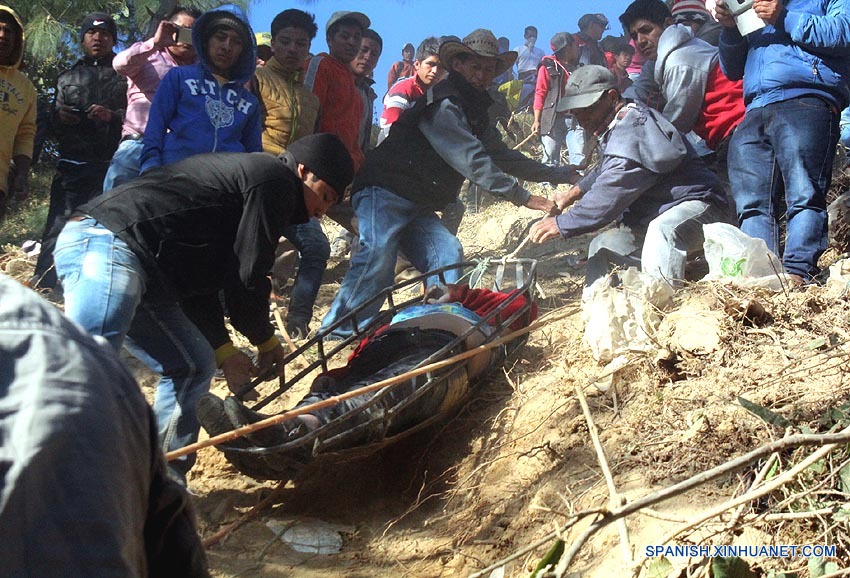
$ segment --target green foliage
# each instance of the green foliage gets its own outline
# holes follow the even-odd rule
[[[557,564],[564,552],[565,544],[563,540],[558,539],[541,560],[536,567],[532,577],[536,577],[549,570]]]
[[[661,557],[651,563],[647,570],[647,578],[667,578],[667,577],[673,569],[672,563],[665,557]]]
[[[25,239],[40,239],[47,214],[49,199],[49,190],[53,172],[53,167],[40,164],[34,167],[33,173],[30,178],[30,196],[25,202],[12,204],[6,217],[0,224],[0,246],[7,245],[20,246]]]
[[[757,575],[753,572],[745,561],[737,557],[720,557],[712,559],[711,571],[714,578],[756,578]]]
[[[808,561],[808,569],[810,574],[810,578],[819,578],[824,575],[836,572],[840,569],[837,563],[833,562],[827,562],[820,558],[810,558]]]
[[[183,2],[176,0],[73,0],[33,0],[16,5],[15,9],[25,25],[26,49],[25,58],[27,74],[36,86],[40,95],[52,101],[52,92],[58,73],[66,69],[80,56],[79,43],[79,24],[87,13],[95,11],[107,12],[115,18],[119,36],[117,50],[152,35],[158,21],[178,4],[194,6],[202,10],[213,8],[224,2],[216,0],[187,0]],[[249,0],[232,0],[236,4],[248,9]]]
[[[831,407],[826,410],[820,421],[824,429],[829,429],[838,425],[840,430],[850,425],[850,402],[847,401],[836,407]]]
[[[744,398],[739,396],[738,401],[742,407],[754,415],[758,417],[767,423],[778,427],[785,428],[791,425],[789,421],[783,417],[767,409]]]

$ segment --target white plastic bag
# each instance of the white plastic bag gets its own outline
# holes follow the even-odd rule
[[[595,236],[591,241],[588,248],[588,259],[596,254],[600,249],[605,248],[619,255],[629,255],[637,250],[636,238],[630,228],[621,224],[618,227],[606,230]]]
[[[709,267],[709,273],[704,279],[709,280],[727,280],[736,285],[751,287],[763,287],[778,291],[782,289],[783,283],[788,284],[781,261],[776,255],[769,251],[764,240],[750,237],[735,226],[724,223],[703,224],[705,257]]]
[[[652,351],[656,348],[653,336],[662,318],[662,311],[670,304],[674,290],[668,283],[650,276],[633,267],[623,271],[616,272],[595,281],[583,294],[582,315],[585,326],[584,339],[596,360],[608,363],[618,355],[632,351]],[[612,279],[615,275],[620,285],[612,288]]]

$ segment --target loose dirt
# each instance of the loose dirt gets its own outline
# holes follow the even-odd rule
[[[608,492],[574,392],[575,385],[586,385],[604,371],[582,342],[583,326],[578,312],[589,236],[523,248],[519,256],[538,258],[541,314],[563,308],[576,313],[533,334],[521,359],[506,371],[496,373],[480,384],[467,406],[453,419],[370,458],[305,472],[301,479],[289,483],[276,504],[208,551],[215,576],[394,577],[464,577],[545,536],[571,512],[608,505]],[[678,293],[674,308],[681,320],[661,330],[668,359],[658,362],[650,355],[633,355],[605,395],[592,386],[586,390],[619,493],[631,500],[726,461],[783,434],[739,406],[738,395],[771,409],[795,423],[810,423],[849,396],[846,356],[829,360],[829,346],[813,347],[817,339],[847,343],[848,301],[821,288],[777,294],[698,283]],[[268,494],[276,484],[256,482],[233,471],[216,449],[203,450],[189,483],[195,492],[202,534],[207,536],[238,517]],[[736,473],[658,505],[653,517],[638,514],[628,518],[631,548],[638,554],[674,527],[735,494],[752,474]],[[499,257],[517,248],[536,214],[497,202],[465,218],[460,235],[469,258]],[[272,533],[264,522],[308,517],[348,525],[354,531],[344,535],[341,553],[327,556],[297,554]],[[584,548],[572,569],[587,577],[625,576],[617,530],[612,524]],[[704,315],[709,315],[716,348],[709,352],[684,350],[674,328],[684,324],[691,336],[702,333]],[[717,543],[772,544],[803,539],[752,528]],[[332,263],[316,309],[315,325],[329,305],[348,263]],[[725,311],[750,300],[761,304],[770,320],[752,328]],[[529,576],[549,544],[507,564],[505,576]],[[568,543],[587,524],[580,524],[566,535]]]
[[[657,337],[660,354],[630,354],[604,393],[590,383],[605,372],[582,341],[584,329],[579,311],[588,236],[523,248],[519,256],[539,259],[540,312],[574,312],[533,334],[519,362],[484,379],[459,415],[374,456],[305,472],[287,485],[272,505],[207,551],[215,577],[466,577],[548,534],[574,512],[608,506],[608,491],[574,389],[583,386],[618,490],[629,501],[725,462],[785,433],[740,406],[739,396],[777,413],[794,425],[824,429],[822,416],[850,398],[847,371],[850,304],[841,290],[818,287],[775,293],[698,282],[680,291]],[[202,449],[189,479],[202,536],[209,537],[259,503],[278,484],[255,481],[236,472],[215,448]],[[746,488],[761,463],[733,473],[655,506],[650,515],[638,514],[628,517],[629,545],[638,555],[669,531]],[[535,213],[496,202],[465,218],[460,236],[469,258],[500,257],[518,247]],[[826,515],[807,524],[744,525],[734,532],[689,537],[692,542],[760,544],[787,543],[829,543],[848,522]],[[310,518],[347,526],[340,554],[300,555],[273,534],[266,522]],[[612,523],[583,548],[571,570],[584,577],[626,577],[616,525]],[[317,327],[347,267],[346,261],[331,262],[312,323]],[[504,576],[529,576],[552,541],[506,564]],[[739,313],[749,306],[763,309],[755,324]],[[792,569],[769,560],[750,561],[755,568]],[[281,399],[280,408],[293,404],[307,386]],[[568,545],[586,525],[587,520],[564,533]],[[156,379],[140,375],[149,395]],[[224,382],[215,380],[213,391],[224,396]],[[788,452],[781,457],[783,469],[795,457]],[[745,515],[766,507],[764,502],[746,510]]]

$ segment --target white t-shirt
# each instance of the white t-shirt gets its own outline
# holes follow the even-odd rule
[[[530,48],[526,45],[522,45],[514,49],[519,54],[516,63],[518,72],[522,72],[532,70],[536,70],[540,62],[544,55],[544,52],[539,48],[535,46]]]

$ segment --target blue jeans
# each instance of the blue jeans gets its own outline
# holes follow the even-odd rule
[[[586,286],[590,286],[596,280],[608,274],[615,268],[640,267],[644,273],[668,283],[674,287],[680,287],[685,279],[688,258],[701,254],[703,250],[704,238],[702,225],[710,223],[730,221],[728,207],[711,204],[698,200],[692,200],[683,202],[669,209],[651,221],[645,230],[632,228],[637,242],[641,248],[628,255],[624,255],[604,247],[588,259],[586,270]]]
[[[573,116],[567,116],[566,121],[566,143],[568,150],[569,160],[569,164],[575,166],[584,167],[589,160],[590,150],[594,136],[587,137],[584,130]]]
[[[826,194],[831,183],[832,167],[838,136],[838,115],[830,104],[817,97],[801,97],[749,110],[732,136],[728,156],[729,176],[741,230],[752,237],[763,239],[770,250],[782,257],[786,272],[808,278],[818,273],[817,261],[826,248],[827,240]],[[780,251],[779,220],[784,195],[786,230],[784,251]]]
[[[143,140],[126,139],[128,140],[122,140],[112,158],[103,183],[103,192],[106,192],[139,176],[140,172],[140,163],[143,146]]]
[[[419,271],[423,272],[462,261],[463,249],[457,238],[447,230],[433,210],[408,200],[380,187],[368,187],[355,193],[352,203],[359,223],[360,245],[352,257],[350,267],[330,308],[322,323],[322,331],[380,292],[393,284],[395,266],[399,248]],[[382,303],[378,302],[360,313],[359,322],[361,327],[379,312]],[[459,276],[457,271],[448,271],[445,276],[447,284],[456,282]],[[351,334],[351,329],[344,326],[335,330],[334,336],[345,337]],[[437,277],[426,280],[428,284],[439,283]]]
[[[330,244],[317,219],[312,218],[307,223],[287,226],[283,231],[283,235],[295,246],[299,253],[300,259],[293,287],[290,294],[290,300],[286,320],[308,325],[312,317],[313,307],[318,294],[330,254]]]
[[[683,202],[669,209],[650,222],[644,235],[641,256],[642,271],[653,277],[665,280],[676,287],[681,286],[685,276],[688,257],[700,254],[703,250],[704,241],[703,224],[729,221],[727,207],[721,207],[698,200],[692,200]]]
[[[174,450],[196,442],[200,426],[195,413],[195,406],[200,396],[208,391],[215,368],[214,352],[206,339],[184,313],[176,301],[145,298],[148,277],[138,258],[121,239],[91,218],[67,222],[58,239],[55,254],[57,272],[65,290],[65,313],[91,334],[103,336],[117,351],[123,345],[136,357],[161,376],[153,406],[163,451]],[[191,454],[168,464],[182,477],[193,465],[196,456]]]
[[[542,162],[549,166],[560,166],[560,154],[562,146],[564,145],[567,133],[567,119],[561,116],[555,118],[553,127],[549,133],[541,136],[541,140],[543,151]]]

